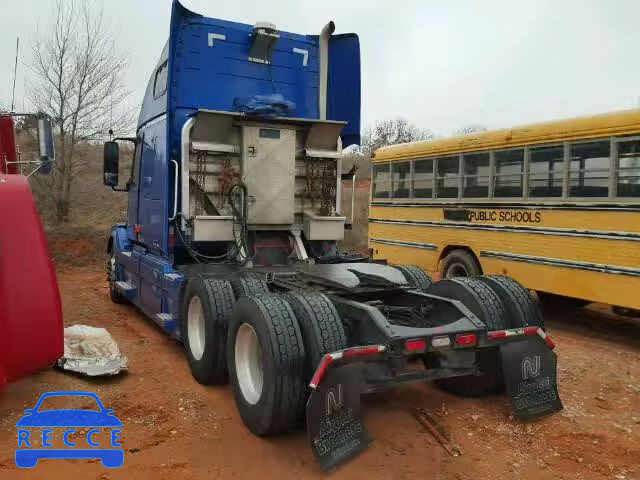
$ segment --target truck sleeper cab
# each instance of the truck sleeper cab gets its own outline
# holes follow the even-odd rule
[[[135,138],[114,140],[105,144],[105,185],[118,188],[118,140],[135,143],[134,162],[125,189],[129,196],[127,223],[112,227],[107,244],[107,270],[111,300],[132,303],[184,345],[192,374],[201,384],[231,383],[242,420],[256,435],[271,435],[293,428],[305,411],[312,447],[323,468],[328,468],[364,449],[371,439],[358,417],[360,393],[402,382],[436,380],[445,388],[465,395],[502,389],[506,383],[520,417],[535,417],[561,409],[555,383],[555,356],[538,312],[527,291],[510,279],[482,277],[435,282],[418,267],[375,264],[366,256],[340,254],[337,245],[348,223],[341,211],[342,148],[359,142],[360,104],[359,43],[356,35],[333,35],[333,22],[324,27],[318,37],[279,32],[273,24],[245,25],[203,17],[185,9],[176,1],[173,6],[169,40],[148,85]],[[535,374],[522,378],[520,364],[529,358]]]

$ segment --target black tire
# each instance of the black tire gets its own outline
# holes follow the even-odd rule
[[[296,425],[303,413],[305,401],[305,383],[304,379],[305,361],[305,353],[302,335],[292,308],[281,296],[267,294],[239,298],[232,316],[227,343],[227,353],[230,381],[239,413],[246,426],[257,436],[266,436],[276,434],[290,429]],[[239,382],[235,355],[236,339],[240,328],[245,325],[252,328],[259,343],[262,372],[262,387],[256,402],[252,404],[246,399]]]
[[[340,317],[333,304],[325,294],[313,292],[304,293],[289,293],[285,297],[293,310],[298,321],[304,344],[306,356],[305,379],[306,384],[310,380],[324,355],[347,347],[347,342],[345,332]]]
[[[491,288],[481,281],[475,278],[456,278],[454,279],[447,279],[434,283],[429,293],[461,301],[464,305],[486,325],[489,330],[501,330],[506,328],[506,311],[501,301]],[[480,376],[473,376],[453,377],[439,380],[435,383],[444,390],[463,397],[474,397],[501,391],[504,387],[504,381],[501,362],[500,352],[498,348],[485,348],[477,350],[476,363],[484,375]]]
[[[537,295],[544,308],[545,307],[554,308],[575,309],[584,307],[591,303],[591,302],[587,300],[544,292],[537,291]]]
[[[512,278],[507,276],[478,276],[477,279],[487,284],[501,300],[506,310],[507,328],[520,328],[528,326],[536,326],[544,329],[544,323],[542,315],[536,302],[529,291],[518,282]]]
[[[444,279],[434,283],[430,288],[428,292],[431,294],[449,298],[461,301],[468,309],[484,323],[490,331],[499,330],[506,328],[506,312],[504,306],[498,297],[491,288],[481,281],[476,278],[470,278],[461,277],[450,279]]]
[[[226,355],[226,338],[229,323],[235,302],[235,298],[230,283],[225,280],[197,277],[189,280],[182,298],[180,320],[181,336],[184,344],[188,361],[193,376],[200,384],[223,384],[227,382],[228,374]],[[190,314],[196,315],[197,301],[193,300],[193,312],[189,312],[193,297],[198,297],[204,318],[204,338],[201,343],[196,341],[196,337],[190,337],[190,325],[189,318]],[[203,346],[201,355],[197,354]]]
[[[264,276],[256,272],[244,272],[236,275],[231,279],[231,283],[236,299],[246,296],[270,293]]]
[[[419,290],[423,290],[424,291],[428,290],[432,283],[433,283],[431,277],[422,269],[414,265],[394,265],[394,267],[402,272],[409,285]]]
[[[124,304],[128,303],[128,299],[117,289],[116,284],[117,279],[116,275],[115,266],[115,253],[112,249],[108,254],[106,261],[107,278],[109,290],[109,295],[110,299],[113,303],[120,304]]]
[[[477,276],[482,274],[482,270],[474,255],[467,251],[462,249],[455,249],[446,255],[442,262],[441,274],[441,278],[470,277]]]

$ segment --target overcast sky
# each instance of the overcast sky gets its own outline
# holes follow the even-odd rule
[[[280,29],[300,33],[316,34],[328,20],[335,20],[337,33],[355,32],[360,36],[362,59],[362,113],[364,126],[385,118],[402,116],[441,135],[449,135],[454,129],[470,125],[482,125],[492,128],[629,108],[640,108],[640,0],[404,0],[386,1],[364,0],[324,0],[320,2],[285,0],[240,0],[232,1],[184,0],[183,4],[196,12],[215,17],[252,24],[258,21],[271,21]],[[131,61],[127,77],[133,104],[140,104],[148,78],[168,35],[171,0],[110,0],[104,2],[105,13],[113,22],[122,48],[130,53]],[[21,37],[23,63],[28,60],[28,42],[38,18],[45,23],[50,0],[0,0],[2,22],[0,50],[0,104],[9,104],[16,36]],[[22,94],[27,69],[20,64],[17,85],[17,107],[30,108]]]

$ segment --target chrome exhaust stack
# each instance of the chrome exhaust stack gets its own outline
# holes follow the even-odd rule
[[[328,80],[329,40],[335,29],[335,25],[332,20],[325,25],[321,31],[319,41],[319,54],[320,68],[319,91],[319,120],[326,120]]]

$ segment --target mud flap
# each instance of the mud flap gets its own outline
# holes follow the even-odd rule
[[[557,388],[557,355],[536,335],[523,341],[504,344],[500,346],[503,370],[506,387],[511,399],[515,414],[519,418],[523,420],[529,420],[548,415],[563,409]]]
[[[319,387],[311,393],[306,406],[306,417],[309,439],[314,453],[323,470],[327,470],[363,451],[373,440],[360,419],[360,397],[364,379],[362,364],[356,363],[333,368],[329,371]]]

